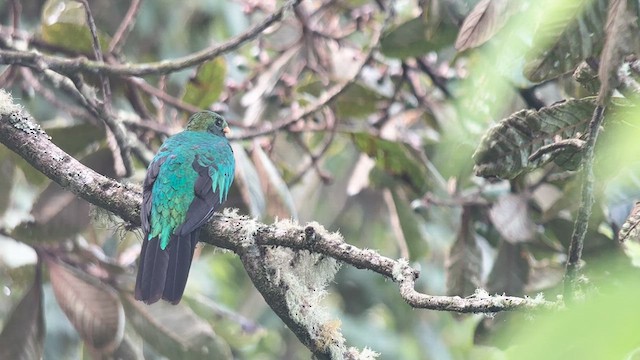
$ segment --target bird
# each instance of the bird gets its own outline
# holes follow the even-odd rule
[[[141,221],[143,236],[134,294],[135,299],[151,304],[163,299],[175,305],[179,303],[183,295],[197,242],[201,228],[225,202],[234,179],[235,163],[233,151],[226,136],[230,131],[226,120],[216,112],[204,111],[192,115],[183,131],[167,139],[149,164],[143,184],[143,198],[141,208]]]

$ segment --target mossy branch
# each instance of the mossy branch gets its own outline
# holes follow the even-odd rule
[[[521,309],[553,308],[559,304],[539,299],[489,295],[480,291],[468,298],[426,295],[415,290],[415,283],[420,273],[402,259],[396,260],[384,256],[375,251],[356,247],[345,242],[340,234],[327,232],[318,222],[301,225],[288,221],[281,221],[268,225],[247,217],[229,211],[215,217],[206,227],[201,241],[238,253],[250,277],[267,302],[303,343],[319,358],[333,358],[338,351],[347,359],[358,354],[354,348],[347,349],[339,330],[339,321],[327,319],[316,314],[318,304],[327,282],[333,278],[339,262],[361,269],[369,269],[397,283],[402,297],[411,307],[467,313],[491,313]],[[40,172],[83,199],[122,218],[132,226],[140,226],[141,187],[136,184],[125,184],[101,175],[85,166],[51,142],[48,136],[19,105],[14,105],[8,92],[0,91],[0,142],[19,155]],[[301,292],[310,288],[317,298],[309,300],[308,294],[303,298]]]

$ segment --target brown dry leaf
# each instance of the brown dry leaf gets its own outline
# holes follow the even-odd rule
[[[508,19],[509,0],[481,0],[466,17],[459,31],[455,44],[455,48],[460,52],[481,45],[490,39],[499,30],[503,27]]]
[[[123,295],[122,300],[130,323],[140,336],[159,353],[170,359],[190,360],[195,359],[233,359],[228,343],[216,334],[208,322],[194,313],[184,302],[177,305],[173,305],[163,301],[148,305],[134,299],[129,295]]]
[[[490,293],[507,294],[513,296],[520,296],[524,294],[524,289],[529,281],[530,267],[529,258],[523,248],[523,244],[512,244],[504,240],[500,246],[497,257],[494,264],[487,281],[487,289]]]
[[[619,84],[620,81],[617,74],[619,67],[623,62],[626,55],[636,52],[640,49],[640,40],[637,35],[638,33],[638,4],[634,1],[627,2],[627,0],[614,0],[610,2],[607,20],[605,44],[600,59],[600,64],[598,76],[601,82],[598,98],[598,104],[603,106],[607,102],[613,91]]]
[[[622,226],[618,234],[618,239],[622,242],[626,240],[640,241],[640,201],[636,202],[634,206],[626,220]]]
[[[43,350],[45,326],[44,321],[42,303],[42,293],[41,270],[39,264],[36,269],[36,275],[33,284],[29,290],[11,313],[4,323],[4,327],[0,336],[0,359],[14,359],[19,360],[38,359],[42,358]]]
[[[448,295],[453,295],[464,296],[473,294],[481,285],[482,259],[482,254],[476,240],[476,233],[473,228],[473,220],[471,214],[472,208],[468,206],[464,206],[461,218],[461,224],[456,236],[456,239],[449,252],[446,266],[447,272],[446,283]]]
[[[45,259],[48,266],[50,279],[56,300],[79,334],[89,348],[95,351],[108,354],[118,348],[123,337],[125,320],[123,307],[115,291],[95,278],[90,276],[55,259],[47,257]]]

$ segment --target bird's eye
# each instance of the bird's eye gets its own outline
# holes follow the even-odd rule
[[[220,119],[218,119],[215,121],[215,125],[219,127],[222,126],[222,120]]]

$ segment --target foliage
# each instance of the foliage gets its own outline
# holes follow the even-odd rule
[[[586,230],[582,258],[590,269],[583,278],[596,279],[578,293],[589,301],[563,313],[544,316],[535,325],[509,313],[506,329],[499,330],[501,319],[411,309],[379,275],[343,265],[323,297],[324,277],[315,295],[337,320],[323,323],[322,340],[366,349],[360,355],[381,353],[381,358],[423,359],[557,357],[564,340],[580,338],[571,354],[629,354],[640,345],[636,338],[616,337],[626,308],[635,317],[630,294],[606,288],[602,297],[594,292],[623,269],[634,277],[639,262],[637,154],[639,150],[637,105],[640,73],[637,2],[622,0],[524,1],[509,0],[414,1],[303,1],[265,28],[231,46],[229,39],[253,28],[286,3],[279,1],[190,1],[181,5],[165,1],[90,2],[97,44],[82,2],[67,0],[15,1],[0,2],[0,86],[28,109],[60,148],[97,172],[124,182],[140,183],[149,160],[165,137],[179,131],[190,112],[208,108],[222,113],[231,123],[238,171],[227,205],[261,220],[285,218],[319,222],[332,231],[339,230],[349,244],[375,250],[391,259],[408,258],[421,272],[417,290],[431,294],[480,296],[476,289],[516,296],[543,294],[548,300],[564,293],[562,281],[576,217]],[[309,354],[265,302],[235,255],[206,247],[199,248],[182,304],[147,306],[131,299],[134,267],[140,247],[139,234],[122,221],[52,183],[5,147],[0,147],[0,285],[0,358],[61,358],[84,355],[126,358],[307,358]],[[588,223],[581,222],[583,172],[595,163],[594,207]],[[304,262],[325,263],[323,256],[287,252],[291,263],[308,270]],[[595,145],[593,114],[604,108],[603,132]],[[595,327],[611,326],[611,342],[597,342]],[[11,57],[27,48],[45,56],[36,61]],[[612,254],[609,270],[590,265],[605,254]],[[308,304],[294,296],[280,301],[294,303],[302,317]],[[91,69],[98,45],[106,66]],[[218,56],[197,58],[222,43]],[[56,58],[83,60],[55,63]],[[625,247],[618,246],[618,230]]]

